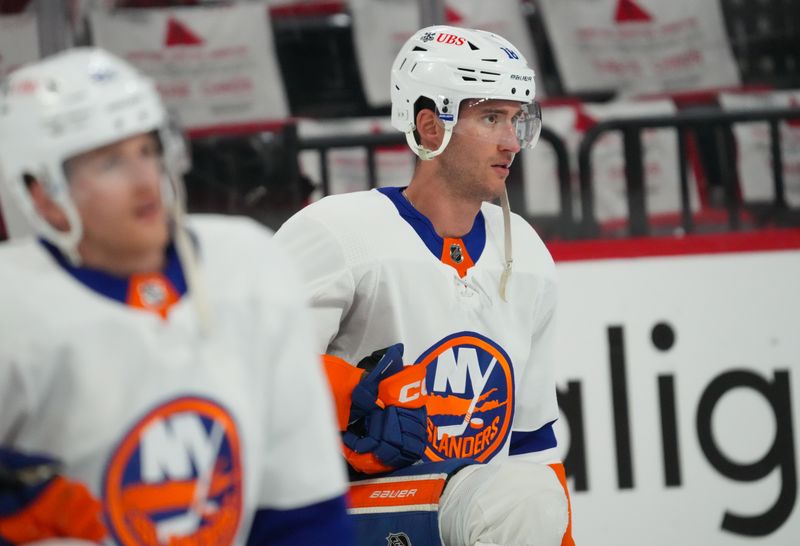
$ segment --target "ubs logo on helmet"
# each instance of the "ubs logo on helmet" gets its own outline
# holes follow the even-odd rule
[[[425,451],[425,460],[436,461],[454,458],[473,458],[481,462],[489,461],[502,447],[509,433],[514,411],[514,381],[512,364],[502,347],[487,337],[471,332],[460,332],[449,336],[436,343],[420,357],[416,361],[427,366],[426,378],[428,425],[428,445]]]
[[[241,519],[242,503],[242,474],[239,438],[236,425],[227,410],[211,400],[196,398],[180,398],[161,405],[146,415],[125,434],[109,461],[103,481],[103,496],[109,530],[118,543],[125,546],[177,543],[194,544],[229,544],[233,542]]]
[[[467,41],[462,37],[447,33],[438,33],[436,36],[436,41],[440,43],[459,46],[463,45]]]
[[[24,79],[17,82],[10,86],[10,93],[8,92],[9,87],[5,85],[2,88],[2,94],[10,94],[28,95],[32,94],[37,90],[39,86],[37,81],[33,79]]]

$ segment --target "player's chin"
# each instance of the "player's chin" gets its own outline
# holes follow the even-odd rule
[[[496,175],[488,177],[488,184],[486,184],[486,192],[491,195],[485,200],[494,200],[499,199],[504,192],[505,192],[507,175],[505,176],[499,176]]]

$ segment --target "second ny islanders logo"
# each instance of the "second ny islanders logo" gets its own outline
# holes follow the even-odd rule
[[[511,362],[504,350],[490,339],[473,332],[461,332],[444,338],[420,356],[416,361],[426,366],[426,384],[428,395],[426,405],[428,416],[428,446],[424,454],[427,460],[436,461],[454,458],[473,458],[480,462],[485,462],[492,458],[502,447],[509,433],[514,409],[514,380]]]
[[[199,398],[180,398],[157,407],[145,416],[126,433],[109,462],[103,484],[107,523],[110,531],[118,543],[125,546],[231,544],[235,537],[242,511],[242,475],[240,443],[235,422],[224,408],[212,401]]]

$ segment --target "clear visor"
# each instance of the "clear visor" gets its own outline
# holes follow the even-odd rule
[[[163,157],[160,143],[155,133],[146,133],[122,140],[70,158],[64,164],[64,173],[69,181],[73,197],[80,193],[81,189],[138,183],[149,180],[160,180],[163,170]]]
[[[540,105],[536,102],[526,104],[508,100],[490,99],[471,99],[461,103],[457,122],[453,128],[453,134],[502,146],[515,152],[519,149],[529,149],[534,147],[538,141],[542,124],[541,110]]]

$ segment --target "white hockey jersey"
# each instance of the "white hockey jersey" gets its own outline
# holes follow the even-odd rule
[[[347,489],[330,400],[317,354],[309,347],[310,321],[291,268],[264,228],[248,220],[214,217],[193,217],[189,223],[196,240],[211,316],[210,332],[202,334],[190,296],[178,297],[165,317],[123,303],[128,281],[83,268],[72,271],[40,242],[28,240],[0,245],[0,444],[22,451],[46,454],[63,461],[66,475],[85,483],[102,502],[111,540],[121,545],[166,544],[169,536],[185,539],[187,544],[244,544],[256,509],[291,510],[342,496]],[[186,289],[173,251],[165,273],[179,293]],[[163,300],[168,289],[152,283],[141,288],[137,298],[148,301]]]
[[[551,451],[556,444],[551,425],[558,417],[551,346],[556,293],[555,270],[551,256],[534,230],[520,216],[512,215],[513,269],[507,290],[507,302],[499,297],[499,284],[504,263],[502,211],[495,205],[484,203],[469,234],[459,239],[439,238],[429,220],[415,210],[396,187],[375,190],[328,197],[302,210],[283,225],[276,235],[276,240],[287,247],[301,270],[309,292],[318,332],[315,348],[354,363],[374,351],[402,341],[405,363],[425,363],[429,440],[424,459],[434,461],[466,456],[484,462],[500,455]]]

